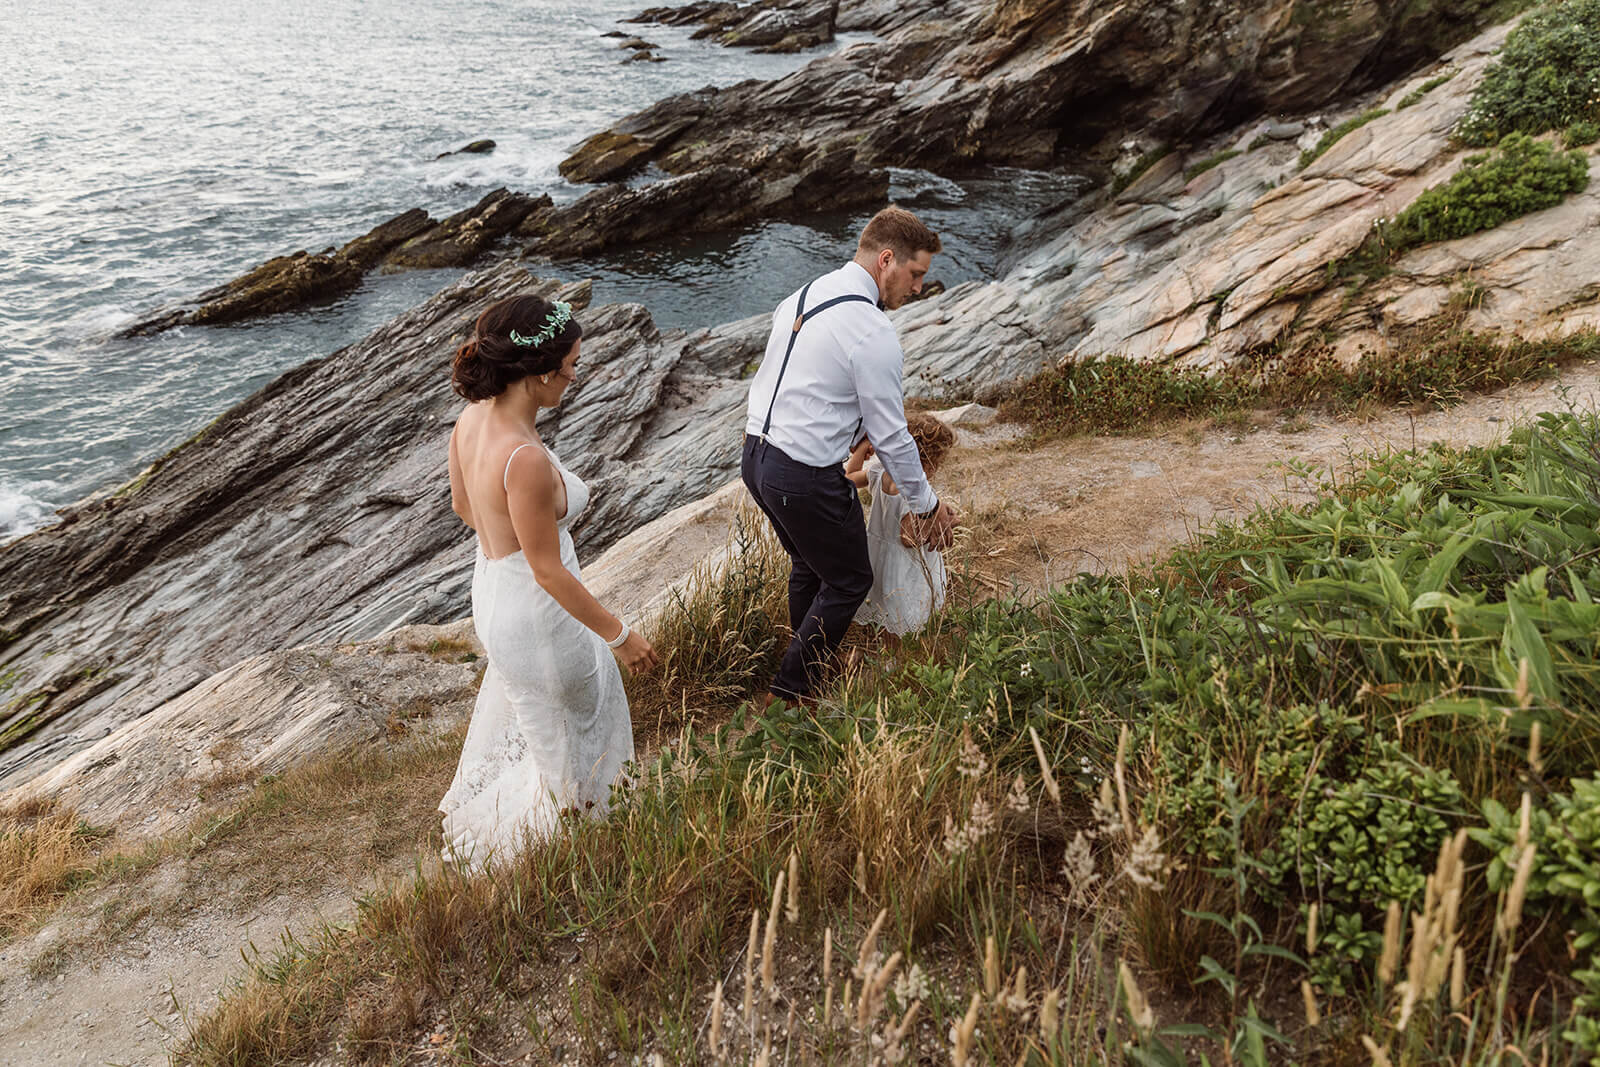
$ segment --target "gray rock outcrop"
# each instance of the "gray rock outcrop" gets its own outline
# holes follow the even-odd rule
[[[457,149],[438,154],[435,159],[443,159],[454,155],[471,154],[489,154],[498,146],[493,139],[480,139],[468,143]]]
[[[119,337],[149,336],[180,325],[223,325],[300,308],[339,297],[357,288],[366,273],[378,266],[387,271],[468,265],[490,246],[532,214],[552,208],[549,196],[532,197],[501,188],[490,193],[476,205],[438,222],[420,207],[400,214],[340,248],[317,253],[301,251],[274,259],[221,286],[202,292],[190,304],[154,312],[117,331]]]
[[[713,37],[722,44],[772,52],[794,52],[831,41],[841,0],[757,0],[752,3],[714,2],[648,9],[627,22],[678,25],[698,24],[700,28],[692,35],[696,38]]]
[[[550,258],[570,258],[665,236],[729,228],[761,218],[883,204],[887,198],[890,177],[886,170],[861,167],[850,152],[836,150],[832,154],[818,153],[799,161],[781,180],[765,181],[735,166],[717,166],[635,187],[618,182],[593,191],[566,207],[529,216],[516,232],[531,239],[525,247],[527,253]]]

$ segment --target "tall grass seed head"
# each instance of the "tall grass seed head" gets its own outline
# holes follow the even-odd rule
[[[1167,857],[1161,849],[1162,843],[1154,826],[1146,828],[1143,834],[1130,851],[1124,870],[1129,879],[1142,888],[1158,891],[1164,888],[1165,878],[1169,871]]]
[[[1006,805],[1009,810],[1019,814],[1026,813],[1032,806],[1022,774],[1018,774],[1006,799]]]
[[[963,727],[962,746],[957,766],[958,772],[964,776],[975,779],[982,776],[988,769],[989,764],[982,751],[973,740],[970,729]]]
[[[1063,873],[1069,885],[1073,900],[1081,904],[1086,897],[1090,887],[1099,877],[1089,840],[1083,831],[1078,831],[1065,850]]]

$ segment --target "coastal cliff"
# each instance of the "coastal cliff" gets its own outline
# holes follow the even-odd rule
[[[1450,74],[1412,105],[1366,123],[1301,170],[1301,153],[1323,137],[1330,115],[1260,115],[1260,108],[1320,103],[1425,54],[1422,44],[1456,38],[1481,8],[1418,25],[1412,5],[1340,5],[1340,18],[1304,19],[1317,5],[1282,5],[1240,44],[1230,79],[1177,93],[1170,79],[1205,71],[1226,19],[1171,26],[1132,52],[1155,8],[1128,3],[1096,21],[1072,4],[949,5],[877,43],[820,59],[789,79],[665,102],[613,130],[640,152],[597,168],[594,139],[573,157],[586,177],[644,164],[689,174],[713,158],[711,144],[770,180],[855,129],[855,158],[876,164],[1091,161],[1120,152],[1137,114],[1139,131],[1221,131],[1173,148],[1138,176],[1017,227],[1011,267],[996,281],[967,283],[898,311],[910,396],[992,396],[1060,359],[1113,354],[1223,366],[1307,337],[1333,337],[1347,354],[1382,345],[1386,332],[1440,309],[1463,270],[1487,287],[1475,323],[1564,332],[1594,320],[1582,235],[1598,216],[1594,191],[1483,234],[1413,250],[1384,277],[1354,293],[1328,271],[1384,217],[1457,169],[1465,152],[1447,138],[1506,28],[1490,29],[1418,72],[1341,105],[1355,114]],[[466,278],[354,345],[286,374],[116,492],[68,510],[63,522],[0,548],[8,706],[0,723],[0,789],[16,785],[251,655],[296,644],[366,638],[403,623],[448,621],[466,612],[471,540],[448,509],[443,446],[457,402],[448,390],[448,356],[479,310],[506,293],[537,289],[588,304],[588,287],[541,280],[505,261]],[[766,315],[703,330],[658,330],[642,306],[601,304],[586,313],[588,376],[546,426],[553,445],[595,489],[596,507],[574,526],[586,556],[638,526],[729,481],[735,471],[745,374],[763,350]],[[1081,95],[1119,54],[1139,92],[1091,108]],[[772,126],[800,108],[816,119],[790,148],[747,159]]]

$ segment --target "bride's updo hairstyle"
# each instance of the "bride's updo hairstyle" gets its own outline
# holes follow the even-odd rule
[[[530,295],[509,297],[488,307],[478,319],[472,336],[455,353],[452,368],[453,391],[470,402],[494,398],[523,378],[557,372],[583,332],[569,305]]]

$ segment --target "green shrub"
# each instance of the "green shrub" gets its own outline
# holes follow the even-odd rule
[[[1314,147],[1302,152],[1299,165],[1304,168],[1325,152],[1346,135],[1380,117],[1389,113],[1387,109],[1378,108],[1369,110],[1343,122],[1325,132]]]
[[[1242,149],[1229,149],[1218,152],[1191,166],[1185,170],[1185,180],[1190,181],[1220,164],[1244,154]]]
[[[1580,148],[1594,143],[1600,139],[1600,124],[1591,121],[1584,120],[1572,124],[1564,131],[1563,138],[1564,145],[1569,149]]]
[[[1529,15],[1508,37],[1500,58],[1486,73],[1474,93],[1470,107],[1455,129],[1458,137],[1468,145],[1488,145],[1513,132],[1538,134],[1596,116],[1600,85],[1600,0],[1568,0]]]
[[[1507,220],[1556,205],[1568,194],[1582,190],[1588,184],[1588,161],[1581,152],[1556,152],[1549,145],[1521,132],[1507,135],[1492,152],[1471,156],[1448,182],[1423,192],[1385,228],[1385,236],[1393,254],[1422,243],[1458,238],[1498,226]]]

